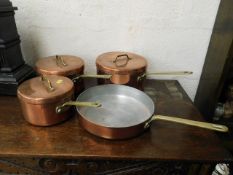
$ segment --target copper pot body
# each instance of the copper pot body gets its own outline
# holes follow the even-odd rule
[[[143,133],[145,129],[144,127],[146,123],[147,122],[140,123],[140,124],[129,127],[123,128],[111,128],[98,125],[87,120],[83,117],[80,115],[79,121],[80,121],[81,126],[87,130],[90,133],[106,139],[116,140],[117,139],[127,139],[135,137]]]
[[[114,73],[112,75],[112,73],[108,71],[103,68],[97,66],[97,74],[106,74],[111,75],[113,76],[109,79],[98,79],[98,84],[118,84],[127,85],[138,89],[143,90],[143,85],[144,79],[138,81],[138,77],[142,76],[146,71],[146,68],[138,71],[131,71],[131,72],[126,74]]]
[[[51,92],[47,92],[47,90],[42,83],[39,77],[34,78],[26,81],[22,83],[19,87],[17,92],[18,98],[20,102],[23,115],[26,121],[33,125],[40,126],[49,126],[54,125],[66,120],[71,116],[73,112],[72,108],[68,107],[60,114],[56,113],[56,107],[68,101],[72,100],[74,95],[73,82],[69,79],[65,77],[51,75],[46,77],[51,80],[55,90]]]
[[[72,110],[70,109],[60,114],[57,114],[56,111],[56,107],[62,104],[61,102],[64,102],[69,101],[73,99],[73,93],[71,93],[60,99],[56,102],[45,104],[32,104],[28,102],[27,103],[24,99],[20,99],[21,108],[22,108],[23,115],[26,121],[33,125],[40,126],[49,126],[57,124],[62,122],[66,120],[71,116],[72,116]]]
[[[43,75],[58,75],[67,77],[71,79],[83,74],[84,72],[84,62],[82,58],[76,56],[66,55],[58,55],[54,56],[51,56],[43,58],[38,59],[38,60],[35,65],[35,69],[38,74]],[[84,82],[81,78],[74,82],[75,97],[76,96],[81,92],[84,90]]]
[[[98,82],[100,84],[119,84],[126,85],[137,88],[142,90],[143,84],[143,80],[140,80],[137,78],[145,74],[147,66],[147,62],[145,58],[139,55],[133,53],[127,52],[120,52],[116,51],[118,52],[109,52],[102,54],[101,55],[97,57],[96,62],[97,74],[106,74],[111,75],[113,76],[109,79],[99,79]]]

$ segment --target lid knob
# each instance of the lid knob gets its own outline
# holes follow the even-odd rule
[[[51,81],[46,77],[42,75],[41,78],[41,80],[48,91],[49,92],[51,92],[55,90],[55,89],[52,85]]]
[[[122,55],[117,55],[117,56],[113,62],[113,64],[114,62],[116,66],[119,67],[123,67],[127,65],[130,59],[131,60],[133,59],[129,57],[128,54],[120,54]],[[126,57],[126,62],[123,64],[118,64],[117,62],[121,61],[120,60],[119,58],[121,57]],[[122,59],[121,58],[121,60],[122,60]]]
[[[57,66],[61,67],[66,66],[67,66],[67,65],[64,60],[61,56],[56,55],[56,62]]]

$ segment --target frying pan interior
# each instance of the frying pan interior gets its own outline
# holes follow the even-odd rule
[[[77,107],[77,111],[78,111],[80,115],[90,122],[100,126],[111,128],[122,128],[134,126],[144,122],[150,119],[154,112],[154,104],[150,97],[138,90],[134,88],[128,86],[122,85],[109,84],[107,85],[102,85],[93,87],[88,89],[79,95],[76,101],[96,101],[101,102],[102,106],[98,108],[82,107]]]

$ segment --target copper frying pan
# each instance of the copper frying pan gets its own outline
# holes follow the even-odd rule
[[[78,96],[77,101],[98,101],[102,106],[98,108],[81,107],[81,106],[75,107],[80,115],[80,122],[83,127],[89,132],[97,136],[109,139],[121,139],[130,138],[135,136],[143,132],[147,128],[148,128],[153,120],[163,120],[185,124],[204,128],[222,132],[227,132],[228,130],[227,126],[210,123],[196,121],[173,117],[164,116],[160,115],[153,115],[155,110],[155,106],[153,101],[148,95],[141,91],[131,87],[122,85],[107,84],[109,85],[102,85],[93,87],[88,89],[82,93]]]

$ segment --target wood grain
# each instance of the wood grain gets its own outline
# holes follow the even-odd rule
[[[64,123],[51,127],[36,127],[29,124],[24,120],[21,111],[17,97],[1,96],[0,101],[0,157],[29,157],[85,159],[134,160],[151,160],[174,161],[178,160],[183,161],[195,161],[204,162],[208,161],[213,162],[232,161],[232,157],[227,150],[222,147],[220,142],[213,131],[209,131],[205,129],[199,128],[163,121],[154,121],[150,129],[146,131],[139,136],[132,139],[115,141],[106,140],[92,135],[86,132],[79,124],[78,116],[74,116]],[[185,118],[203,121],[202,117],[198,111],[193,105],[177,81],[160,81],[148,80],[145,85],[145,91],[154,99],[156,106],[156,114],[178,116]],[[86,87],[96,84],[94,83],[87,83]]]

